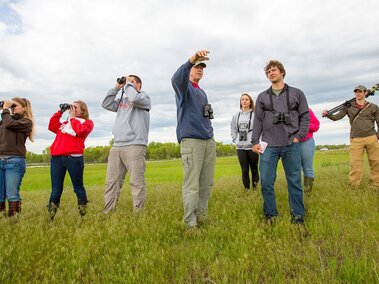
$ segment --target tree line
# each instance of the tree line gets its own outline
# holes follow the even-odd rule
[[[158,142],[149,142],[147,149],[147,160],[164,160],[175,159],[180,158],[180,146],[178,143],[168,142],[164,143]],[[108,158],[109,152],[113,144],[113,139],[109,142],[109,146],[101,146],[89,147],[85,149],[84,154],[84,159],[86,163],[106,163]],[[26,152],[26,159],[28,163],[50,163],[50,151],[48,146],[41,154],[37,154],[30,152]],[[236,155],[236,146],[233,144],[224,144],[221,142],[216,142],[216,152],[218,157],[231,156]],[[315,150],[319,150],[322,148],[327,148],[330,150],[341,149],[345,149],[349,147],[349,145],[343,144],[341,145],[317,145]]]
[[[158,142],[149,142],[147,149],[147,153],[146,160],[162,160],[175,159],[180,158],[180,146],[178,143],[168,142],[164,143]],[[89,147],[85,149],[84,154],[84,159],[86,163],[106,163],[108,159],[109,152],[113,144],[113,139],[112,139],[109,146],[101,146]],[[38,154],[31,152],[26,152],[26,157],[27,163],[31,164],[40,163],[50,163],[50,150],[48,146],[47,148],[43,150],[42,154]],[[235,145],[231,144],[224,144],[221,142],[216,142],[216,151],[218,157],[228,156],[232,156],[236,154],[236,149]]]

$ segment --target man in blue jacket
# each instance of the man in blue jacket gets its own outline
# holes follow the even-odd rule
[[[115,209],[118,198],[125,178],[126,172],[130,172],[130,183],[133,199],[133,205],[134,211],[138,211],[144,207],[146,198],[145,172],[146,166],[145,161],[148,138],[151,104],[150,97],[143,91],[141,91],[142,83],[140,78],[135,75],[129,75],[116,83],[115,87],[109,90],[102,104],[105,109],[117,113],[113,130],[114,142],[109,154],[107,170],[104,213],[108,213]],[[119,90],[123,90],[122,95],[117,97]]]
[[[175,73],[172,78],[172,84],[175,91],[175,96],[177,108],[177,128],[176,132],[178,141],[180,144],[181,157],[184,173],[182,189],[184,213],[184,221],[187,228],[192,229],[204,223],[207,219],[208,203],[209,198],[214,179],[214,170],[216,158],[216,144],[213,136],[213,130],[210,119],[213,119],[213,111],[208,101],[206,93],[200,88],[198,83],[202,79],[204,69],[206,65],[203,61],[209,60],[208,55],[210,51],[204,50],[199,50],[193,55]]]

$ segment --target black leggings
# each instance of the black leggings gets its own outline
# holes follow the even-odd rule
[[[237,154],[241,168],[242,172],[242,178],[243,184],[245,188],[250,188],[250,184],[249,169],[250,168],[252,175],[252,183],[254,184],[258,183],[259,179],[258,166],[259,155],[255,153],[251,150],[237,150]]]

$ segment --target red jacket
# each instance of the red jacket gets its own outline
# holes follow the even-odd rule
[[[50,119],[48,129],[57,134],[54,141],[50,148],[50,154],[53,156],[66,156],[74,154],[83,154],[85,146],[84,144],[85,140],[92,130],[94,126],[93,122],[89,119],[82,122],[80,121],[83,120],[76,117],[70,118],[69,120],[62,123],[59,121],[63,114],[61,111],[57,111]],[[67,133],[62,132],[62,130],[69,121],[71,124],[72,130],[74,130],[77,136],[73,136]]]
[[[320,122],[319,121],[311,109],[309,109],[310,119],[309,129],[306,137],[301,140],[301,142],[303,142],[313,137],[313,133],[318,131],[320,126]]]

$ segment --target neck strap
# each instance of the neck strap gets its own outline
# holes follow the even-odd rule
[[[273,101],[272,96],[275,95],[272,90],[272,86],[269,90],[268,94],[269,94],[270,101],[271,107],[271,112],[273,112],[274,114],[275,110],[274,112]],[[290,112],[290,104],[289,100],[288,85],[286,84],[285,83],[284,87],[286,94],[287,103],[288,113]],[[283,93],[283,90],[282,91]]]

